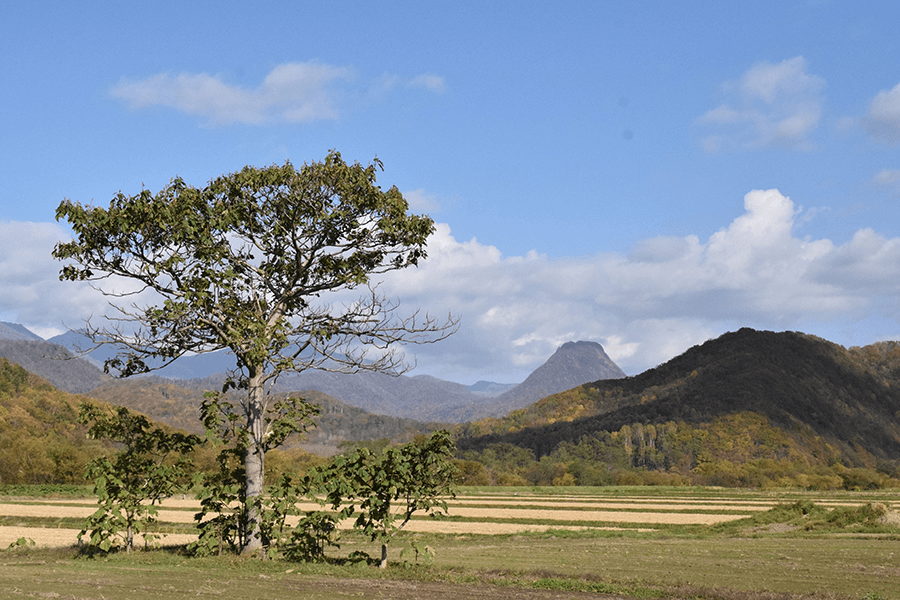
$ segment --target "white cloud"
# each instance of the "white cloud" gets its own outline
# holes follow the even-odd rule
[[[409,81],[408,86],[415,88],[422,88],[437,93],[442,93],[446,91],[446,82],[443,77],[433,74],[422,74]]]
[[[54,259],[51,254],[56,244],[71,237],[64,229],[55,223],[41,223],[0,221],[0,312],[5,320],[24,324],[35,333],[55,335],[64,332],[66,326],[78,327],[90,314],[101,314],[106,310],[105,300],[85,283],[64,283],[59,280],[59,274],[62,264]]]
[[[874,176],[874,182],[879,185],[883,185],[888,186],[900,183],[900,169],[883,169]]]
[[[208,118],[210,123],[220,125],[235,123],[252,124],[264,124],[281,122],[298,123],[337,119],[340,115],[339,107],[342,101],[354,96],[380,97],[404,82],[398,75],[386,73],[368,84],[368,88],[351,94],[345,88],[358,78],[352,67],[338,67],[312,61],[280,64],[275,67],[256,88],[247,88],[227,83],[221,75],[181,73],[175,75],[163,73],[140,79],[122,79],[111,90],[112,95],[134,109],[161,106]],[[406,87],[421,88],[440,94],[446,90],[445,78],[432,74],[423,74],[406,82]]]
[[[900,82],[893,89],[880,91],[873,100],[868,113],[862,121],[867,132],[873,137],[890,144],[900,143]]]
[[[727,149],[782,147],[797,149],[809,149],[811,144],[808,138],[818,125],[822,112],[822,90],[825,84],[823,78],[806,73],[806,62],[802,55],[777,64],[763,63],[756,64],[736,81],[725,82],[722,89],[729,101],[705,113],[699,120],[701,124],[715,128],[719,132],[702,139],[702,146],[706,152],[716,152]]]
[[[859,230],[847,243],[801,237],[796,232],[806,213],[777,190],[755,190],[745,195],[742,214],[704,241],[697,236],[651,238],[638,243],[627,253],[607,253],[583,257],[551,258],[533,251],[523,256],[504,256],[498,249],[475,240],[458,241],[446,224],[439,224],[428,244],[428,258],[417,268],[390,274],[381,290],[402,302],[401,310],[419,308],[439,317],[450,311],[463,319],[458,333],[440,344],[405,348],[422,372],[469,384],[481,378],[518,382],[568,340],[598,340],[622,368],[633,374],[661,363],[693,345],[742,326],[770,329],[806,329],[809,323],[869,327],[874,320],[896,327],[900,320],[900,238],[887,238],[870,229]],[[34,328],[79,324],[86,316],[103,312],[105,298],[85,285],[58,282],[59,265],[50,256],[52,246],[67,235],[55,224],[0,223],[0,316]]]
[[[520,379],[547,358],[562,341],[583,339],[599,341],[627,372],[638,373],[720,333],[743,326],[780,329],[844,318],[863,319],[876,314],[900,295],[900,239],[885,239],[865,230],[841,247],[826,239],[812,240],[796,236],[795,228],[802,220],[801,209],[777,190],[748,192],[744,200],[744,213],[703,242],[697,236],[652,238],[639,243],[627,254],[612,253],[578,258],[553,259],[537,254],[505,258],[498,249],[475,241],[455,241],[448,226],[441,224],[430,244],[428,258],[416,270],[395,274],[386,283],[386,291],[408,305],[424,307],[438,315],[449,310],[462,317],[462,326],[457,335],[435,347],[412,347],[420,365],[441,365],[444,375],[473,381],[489,373],[517,373]]]
[[[334,86],[337,82],[353,80],[353,70],[347,67],[336,67],[313,62],[302,63],[286,63],[275,67],[257,88],[248,89],[226,83],[219,75],[181,73],[176,75],[165,73],[138,80],[122,79],[112,90],[112,95],[136,109],[163,106],[205,117],[215,124],[243,123],[256,124],[275,122],[305,122],[338,118],[336,105],[338,94]]]
[[[420,189],[404,192],[403,195],[407,201],[412,212],[418,213],[422,212],[429,213],[440,211],[440,204],[435,196],[426,194],[424,189]]]

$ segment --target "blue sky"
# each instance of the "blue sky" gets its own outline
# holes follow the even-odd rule
[[[384,283],[406,306],[462,317],[460,333],[438,346],[407,348],[419,372],[467,383],[482,379],[518,382],[568,339],[598,340],[627,373],[636,374],[712,337],[743,326],[806,331],[847,346],[900,338],[900,58],[900,5],[894,2],[525,2],[389,3],[315,2],[26,2],[5,6],[0,37],[0,320],[18,322],[47,337],[104,310],[104,300],[91,290],[58,282],[50,250],[66,233],[53,214],[63,198],[105,205],[116,192],[157,191],[177,174],[196,186],[244,166],[320,160],[331,148],[358,162],[383,161],[382,186],[398,185],[416,212],[428,212],[439,225],[425,265]]]

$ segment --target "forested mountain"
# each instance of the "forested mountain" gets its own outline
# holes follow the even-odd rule
[[[477,451],[501,442],[532,451],[536,458],[554,453],[562,446],[578,444],[587,439],[619,443],[633,459],[633,446],[673,445],[679,424],[695,430],[704,427],[708,438],[711,423],[722,425],[727,418],[741,422],[762,422],[756,434],[780,437],[772,452],[759,454],[778,459],[780,446],[784,455],[799,451],[808,464],[839,460],[853,466],[873,466],[880,461],[896,465],[900,457],[900,382],[897,378],[900,351],[894,342],[849,350],[816,337],[794,332],[777,333],[742,329],[694,347],[663,365],[634,377],[594,382],[547,398],[504,419],[486,420],[459,427],[460,448]],[[722,443],[723,451],[738,444],[747,432],[730,426],[734,438]],[[704,458],[698,441],[693,455],[683,467],[694,470]],[[671,457],[651,466],[668,469],[673,466]],[[756,439],[747,442],[761,448],[766,442]],[[641,428],[641,436],[635,435],[635,424]],[[654,427],[649,438],[647,426]]]
[[[889,341],[851,350],[803,333],[776,333],[742,329],[695,347],[668,362],[639,376],[597,381],[554,394],[502,418],[492,418],[457,426],[456,436],[468,483],[533,485],[696,484],[763,487],[788,485],[819,489],[900,486],[900,344]],[[75,422],[78,397],[62,392],[19,366],[0,358],[0,482],[76,481],[84,458],[98,451]],[[176,381],[155,377],[106,381],[93,392],[94,397],[131,408],[163,422],[194,431],[200,430],[197,410],[204,390],[219,387],[219,379]],[[299,393],[322,408],[322,414],[302,447],[322,454],[334,452],[342,441],[381,438],[402,441],[440,426],[393,417],[376,416],[316,392]]]

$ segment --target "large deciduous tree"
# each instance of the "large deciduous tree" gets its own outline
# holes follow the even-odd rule
[[[106,362],[106,370],[124,377],[170,363],[184,354],[230,349],[237,361],[227,385],[246,391],[242,404],[249,441],[244,459],[250,531],[242,553],[255,553],[262,547],[258,501],[263,485],[267,390],[280,374],[307,370],[403,372],[407,367],[396,350],[398,344],[435,342],[451,334],[457,325],[453,316],[440,321],[416,311],[400,316],[397,303],[379,293],[377,276],[415,265],[426,256],[426,240],[435,227],[429,216],[409,214],[407,203],[395,186],[383,191],[376,183],[376,172],[383,167],[377,159],[368,166],[346,163],[336,151],[322,161],[296,168],[290,163],[263,168],[247,167],[198,189],[177,178],[155,195],[146,190],[132,196],[117,194],[105,209],[65,200],[57,208],[57,220],[66,219],[74,232],[74,240],[56,245],[53,256],[68,263],[61,268],[61,280],[87,280],[111,300],[114,311],[100,327],[88,320],[84,330],[96,344],[117,343],[121,352]],[[355,289],[357,298],[329,301],[328,293]]]

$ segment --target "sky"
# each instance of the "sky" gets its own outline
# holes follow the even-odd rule
[[[415,213],[428,213],[437,224],[425,262],[387,278],[382,288],[404,308],[460,317],[460,331],[440,344],[406,347],[414,372],[461,382],[520,382],[567,340],[595,340],[631,376],[674,357],[692,346],[742,327],[803,331],[849,347],[900,338],[900,10],[900,3],[816,0],[760,2],[308,2],[43,2],[6,2],[0,32],[0,321],[20,323],[47,339],[108,310],[105,297],[86,286],[60,281],[52,247],[71,233],[54,215],[63,199],[105,206],[117,192],[158,191],[177,175],[196,187],[244,166],[320,161],[334,148],[348,161],[384,163],[378,184],[399,187]]]

